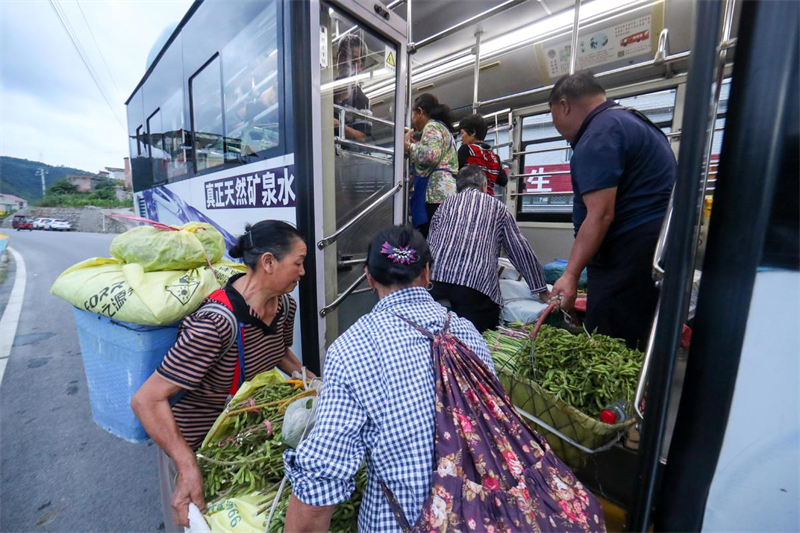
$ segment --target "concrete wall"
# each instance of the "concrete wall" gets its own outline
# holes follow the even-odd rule
[[[132,209],[102,209],[90,207],[78,208],[55,208],[29,207],[18,212],[17,214],[35,218],[51,218],[67,220],[71,224],[73,231],[97,233],[122,233],[139,224],[130,220],[108,218],[109,214],[133,214]],[[1,228],[11,228],[13,217],[8,216],[2,223]]]

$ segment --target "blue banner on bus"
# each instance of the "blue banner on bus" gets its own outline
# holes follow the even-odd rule
[[[205,182],[205,209],[258,208],[281,207],[294,207],[296,203],[296,192],[294,186],[294,166],[290,166],[249,173]]]

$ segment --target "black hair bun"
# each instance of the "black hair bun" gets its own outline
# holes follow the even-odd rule
[[[228,252],[229,256],[234,259],[243,258],[245,250],[243,241],[245,237],[244,235],[238,238],[237,243],[230,248]]]

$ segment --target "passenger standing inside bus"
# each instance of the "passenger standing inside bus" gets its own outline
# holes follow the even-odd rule
[[[499,157],[484,140],[488,130],[486,122],[480,114],[471,114],[460,120],[459,127],[462,144],[458,151],[459,171],[469,164],[475,164],[482,169],[487,179],[487,193],[493,197],[495,184],[503,187],[507,186],[508,179]]]
[[[456,194],[456,186],[455,175],[458,170],[458,157],[452,133],[451,109],[446,105],[441,104],[435,96],[429,93],[423,93],[416,98],[412,110],[412,124],[415,130],[422,133],[419,142],[413,142],[413,131],[407,131],[405,138],[405,149],[413,165],[413,189],[409,205],[413,226],[427,237],[431,219],[441,203],[449,197]]]
[[[574,194],[573,221],[576,236],[566,271],[554,285],[552,295],[561,297],[563,307],[572,308],[575,299],[579,274],[588,265],[588,295],[586,321],[586,329],[625,340],[629,346],[644,349],[659,298],[651,273],[653,255],[675,180],[676,161],[666,136],[642,114],[622,107],[607,99],[603,88],[591,73],[579,73],[562,77],[554,86],[549,101],[555,127],[572,146],[571,175]]]
[[[291,350],[296,304],[290,293],[304,274],[303,264],[307,250],[300,234],[293,226],[281,221],[269,220],[249,226],[229,253],[233,258],[243,258],[248,272],[231,277],[225,288],[213,293],[207,301],[219,302],[233,311],[233,318],[205,306],[183,320],[177,340],[153,375],[136,392],[131,403],[134,412],[148,433],[158,445],[158,464],[166,532],[183,531],[178,526],[187,525],[188,506],[191,501],[204,511],[203,480],[194,454],[225,405],[229,395],[234,393],[245,379],[277,367],[289,375],[303,367]]]
[[[364,44],[362,39],[356,35],[347,35],[341,39],[338,45],[337,56],[337,80],[345,79],[357,76],[362,71]],[[369,112],[369,100],[356,80],[334,90],[334,102],[344,107]],[[368,120],[352,115],[345,114],[345,138],[363,143],[371,133],[372,125]],[[340,114],[337,109],[335,112],[334,125],[338,127]]]
[[[470,320],[479,332],[495,328],[498,324],[501,307],[503,303],[498,276],[498,260],[502,246],[514,266],[527,282],[532,294],[547,298],[547,287],[542,267],[528,243],[521,234],[513,215],[501,201],[487,194],[487,182],[485,172],[476,165],[466,165],[459,173],[457,179],[458,194],[449,198],[443,203],[431,222],[429,241],[434,260],[432,271],[433,287],[431,293],[434,299],[449,299],[451,309],[459,316]]]

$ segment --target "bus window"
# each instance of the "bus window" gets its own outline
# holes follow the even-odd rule
[[[192,115],[193,143],[193,151],[196,173],[224,164],[224,153],[223,110],[221,80],[220,57],[217,55],[189,79],[190,107]]]
[[[518,209],[520,220],[559,221],[568,221],[572,212],[573,197],[569,163],[572,153],[570,146],[560,135],[554,127],[550,113],[546,113],[523,118],[521,151],[530,153],[525,154],[522,159],[521,198]],[[639,110],[664,132],[670,133],[677,90],[673,89],[621,98],[616,100],[620,105]]]
[[[179,36],[164,53],[143,88],[144,109],[147,117],[146,128],[148,151],[154,186],[188,177],[188,169],[185,139],[184,100],[181,45]]]
[[[253,21],[233,38],[222,51],[225,135],[223,145],[213,149],[223,151],[225,162],[243,164],[274,155],[281,144],[283,111],[281,106],[282,98],[283,75],[281,26],[277,2],[273,0],[257,15]],[[211,107],[216,106],[216,100],[209,96]]]

